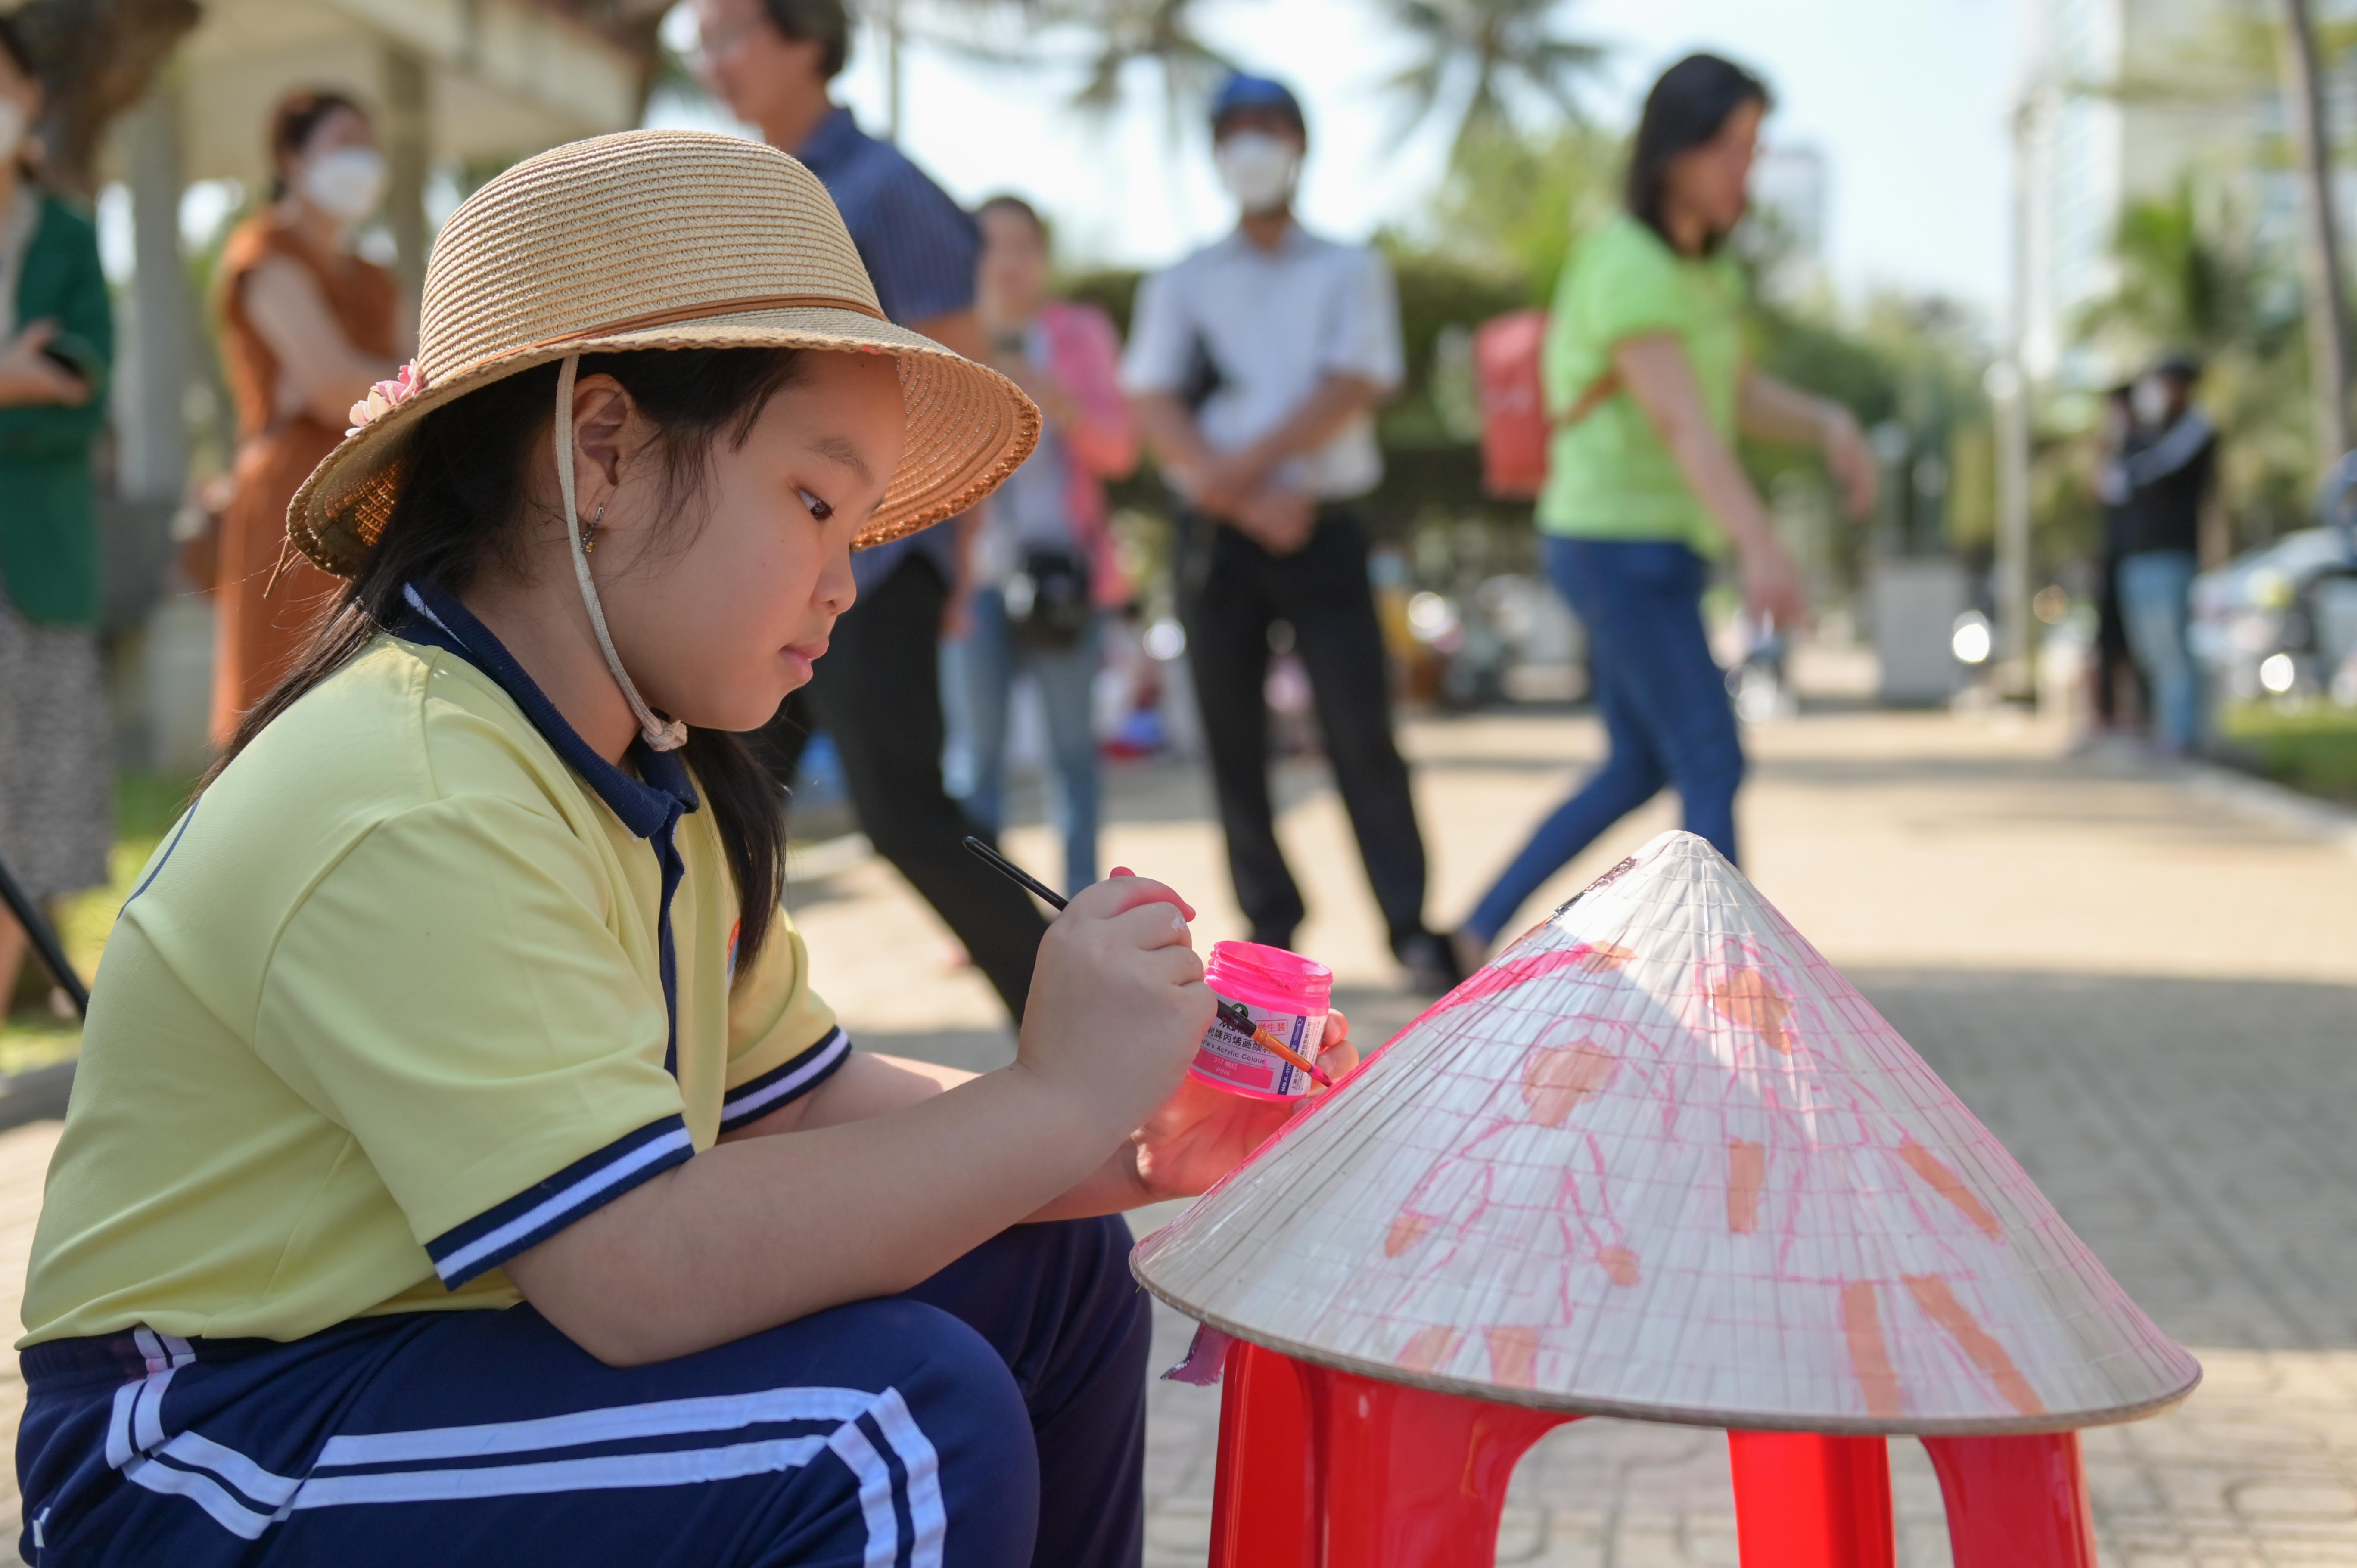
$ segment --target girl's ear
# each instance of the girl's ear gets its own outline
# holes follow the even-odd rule
[[[574,447],[579,497],[585,508],[594,507],[619,485],[619,470],[630,446],[630,428],[636,418],[635,403],[627,389],[610,375],[601,373],[582,378],[576,387]]]

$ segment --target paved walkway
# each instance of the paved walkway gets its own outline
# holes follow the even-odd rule
[[[2357,1563],[2357,1144],[2346,1132],[2357,1079],[2357,855],[2225,812],[2177,786],[2059,758],[2051,734],[2006,720],[1835,713],[1755,731],[1756,773],[1745,804],[1748,864],[1763,890],[1858,983],[2011,1149],[2135,1297],[2205,1362],[2208,1380],[2181,1410],[2148,1423],[2089,1433],[2085,1449],[2105,1563],[2123,1568]],[[1500,1562],[1621,1568],[1736,1562],[1724,1441],[1713,1432],[1596,1420],[1561,1429],[1518,1472]],[[797,865],[792,898],[830,995],[864,1044],[981,1067],[1005,1060],[1012,1047],[985,986],[951,964],[947,936],[879,864],[820,852]],[[1520,714],[1415,724],[1410,736],[1436,868],[1435,913],[1454,916],[1600,744],[1589,720]],[[1315,907],[1299,945],[1331,961],[1361,1037],[1378,1041],[1405,1018],[1340,807],[1313,766],[1286,770],[1283,832]],[[1203,908],[1200,942],[1239,934],[1200,782],[1185,770],[1142,768],[1119,777],[1106,857],[1173,880]],[[1217,1393],[1157,1383],[1151,1423],[1149,1563],[1174,1568],[1204,1562]],[[18,1279],[53,1122],[0,1134],[0,1282]],[[1946,1563],[1937,1490],[1917,1444],[1892,1444],[1903,1564]],[[1533,908],[1562,897],[1672,820],[1659,803],[1577,863]],[[1009,835],[1017,856],[1052,869],[1051,835],[1035,827]],[[1175,1360],[1187,1326],[1165,1313],[1157,1353]]]

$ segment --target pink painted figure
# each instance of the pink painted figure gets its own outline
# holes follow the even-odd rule
[[[1178,1306],[1246,1338],[1372,1375],[1560,1409],[1820,1431],[2054,1430],[2144,1412],[2182,1398],[2200,1369],[2133,1305],[1987,1131],[1808,941],[1702,840],[1677,832],[1660,837],[1427,1012],[1245,1166],[1138,1250],[1139,1277]]]

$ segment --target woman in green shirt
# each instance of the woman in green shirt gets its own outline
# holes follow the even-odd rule
[[[33,128],[42,105],[38,80],[12,17],[0,16],[0,855],[34,898],[44,901],[105,881],[112,822],[110,738],[97,631],[99,585],[91,449],[104,424],[104,385],[112,345],[110,306],[91,219],[38,184],[31,175]],[[0,1012],[13,992],[26,946],[24,933],[0,909]]]
[[[1875,473],[1857,424],[1845,409],[1782,385],[1743,363],[1741,274],[1723,244],[1747,207],[1746,185],[1769,95],[1762,82],[1728,61],[1698,53],[1669,68],[1649,94],[1636,135],[1623,211],[1586,237],[1569,258],[1554,299],[1543,363],[1548,403],[1558,422],[1537,514],[1547,571],[1587,629],[1597,703],[1611,743],[1607,763],[1540,827],[1458,931],[1460,955],[1471,967],[1539,886],[1615,822],[1670,784],[1679,789],[1687,827],[1735,859],[1734,799],[1745,765],[1723,678],[1708,650],[1699,606],[1710,563],[1732,552],[1752,614],[1788,628],[1803,617],[1802,585],[1734,452],[1736,435],[1820,446],[1855,514],[1871,506]]]

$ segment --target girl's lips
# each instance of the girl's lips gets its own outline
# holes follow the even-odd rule
[[[828,642],[822,639],[810,643],[787,646],[780,651],[802,682],[807,682],[813,676],[815,660],[826,652]]]

